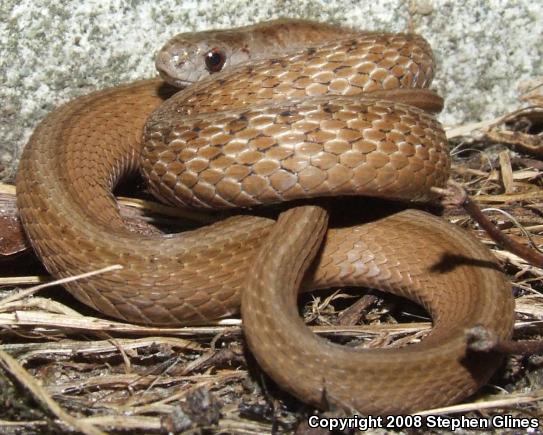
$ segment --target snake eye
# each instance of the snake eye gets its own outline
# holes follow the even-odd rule
[[[218,48],[213,48],[205,54],[205,62],[207,70],[211,73],[215,73],[220,71],[225,63],[226,57],[224,53]]]

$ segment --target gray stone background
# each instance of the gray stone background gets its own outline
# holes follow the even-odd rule
[[[2,85],[0,89],[0,173],[13,172],[21,149],[38,121],[57,105],[95,89],[154,75],[153,54],[170,36],[180,32],[237,26],[280,17],[295,17],[332,22],[366,30],[404,31],[409,27],[428,38],[434,49],[439,64],[434,86],[448,101],[440,119],[446,124],[451,125],[491,118],[519,106],[519,84],[543,75],[543,2],[530,0],[505,1],[397,0],[305,0],[299,1],[277,0],[102,0],[75,1],[62,0],[0,0],[0,72]]]

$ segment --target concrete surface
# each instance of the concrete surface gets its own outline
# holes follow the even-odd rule
[[[51,0],[0,0],[0,70],[2,85],[0,89],[0,173],[15,167],[19,153],[35,125],[56,105],[95,89],[154,75],[153,54],[169,37],[179,32],[242,25],[278,17],[297,17],[339,23],[361,29],[407,30],[409,24],[431,42],[438,60],[438,71],[434,86],[446,98],[447,104],[441,119],[445,124],[455,124],[494,117],[518,106],[518,84],[528,79],[543,75],[543,3],[526,0],[511,1],[387,0],[362,1],[358,0],[300,1],[274,0],[204,0],[200,1],[110,0],[67,1]]]

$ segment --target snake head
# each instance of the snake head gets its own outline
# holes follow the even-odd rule
[[[247,61],[251,59],[251,52],[239,36],[230,31],[211,31],[187,34],[189,33],[178,34],[168,41],[158,52],[155,59],[155,65],[162,78],[168,83],[176,87],[185,87],[207,77],[211,74],[230,69],[234,66]]]

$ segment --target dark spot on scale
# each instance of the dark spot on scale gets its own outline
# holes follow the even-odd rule
[[[219,79],[216,81],[220,84],[218,85],[224,85],[225,81],[225,79]]]
[[[348,42],[349,45],[348,49],[349,51],[355,49],[357,47],[358,43],[358,41],[356,40],[352,40]]]
[[[210,162],[217,160],[222,157],[224,157],[224,154],[222,153],[218,153],[218,154],[210,158],[209,159]],[[225,145],[226,144],[223,143],[219,144],[215,144],[216,147],[219,148]]]
[[[286,110],[282,112],[281,111],[280,116],[285,116],[285,117],[293,115],[291,114],[293,113],[289,110]]]
[[[324,104],[322,107],[323,111],[327,113],[332,113],[332,109],[331,108],[328,104]]]
[[[238,119],[241,121],[247,121],[247,118],[245,114],[240,114]]]
[[[201,131],[201,128],[197,126],[193,127],[192,130],[193,132],[197,132]]]
[[[269,61],[271,65],[280,65],[284,68],[288,67],[287,66],[286,62],[282,59],[279,59],[275,58],[276,59],[270,59],[270,61]]]
[[[306,52],[308,55],[312,55],[316,53],[316,48],[313,47],[309,47]]]

